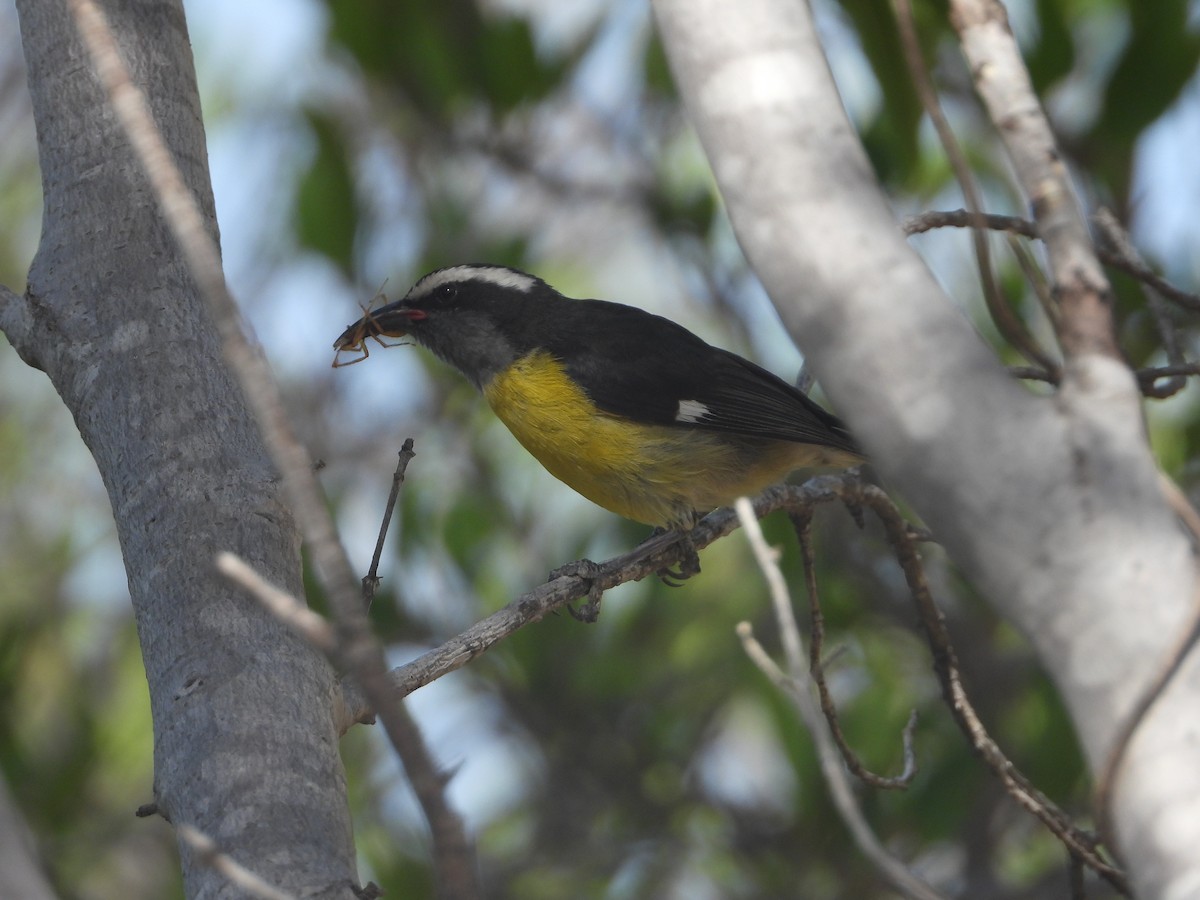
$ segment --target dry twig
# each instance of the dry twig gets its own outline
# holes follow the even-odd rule
[[[1145,263],[1129,241],[1122,242],[1106,241],[1095,248],[1100,260],[1106,265],[1125,273],[1146,287],[1156,322],[1165,339],[1174,340],[1165,312],[1157,302],[1158,298],[1166,299],[1188,311],[1200,312],[1200,295],[1182,290],[1151,270]],[[1159,398],[1169,396],[1178,390],[1177,378],[1200,375],[1200,363],[1188,363],[1178,351],[1171,353],[1168,346],[1169,354],[1175,360],[1168,365],[1142,368],[1135,371],[1143,395]],[[906,234],[913,235],[944,227],[973,227],[977,222],[967,210],[929,211],[909,217],[901,225]],[[983,227],[1030,239],[1040,238],[1036,224],[1023,218],[997,214],[984,214],[978,222]],[[1013,244],[1018,259],[1052,321],[1059,314],[1049,291],[1033,273],[1032,264],[1024,253]],[[1052,381],[1047,372],[1039,367],[1011,367],[1010,371],[1017,377],[1031,380]],[[1101,212],[1092,218],[1103,232]],[[1172,379],[1171,383],[1160,387],[1156,383],[1162,379]]]
[[[361,580],[363,598],[366,608],[370,608],[381,580],[378,576],[378,569],[390,523],[408,465],[415,455],[413,438],[407,438],[402,444],[396,469],[393,474],[392,485],[387,501],[371,563],[368,573]]]
[[[848,769],[863,782],[879,789],[895,790],[907,788],[917,773],[917,763],[912,741],[917,721],[916,709],[912,711],[902,734],[903,764],[901,774],[892,777],[882,776],[868,769],[849,745],[842,730],[840,720],[825,677],[824,646],[824,619],[821,607],[811,537],[812,509],[805,513],[792,515],[791,520],[801,548],[806,584],[810,607],[810,627],[809,672],[817,691],[821,710],[825,717],[831,735]]]
[[[969,222],[985,303],[997,327],[1006,340],[1031,363],[1045,370],[1047,380],[1057,383],[1059,364],[1043,350],[1006,300],[992,270],[990,249],[981,196],[970,167],[944,114],[936,91],[929,76],[921,51],[910,0],[893,0],[901,43],[907,65],[919,98],[937,133],[967,205]]]
[[[219,872],[231,884],[255,900],[295,900],[294,895],[280,890],[268,883],[259,876],[239,863],[227,854],[220,851],[214,841],[204,833],[189,825],[181,824],[177,830],[180,837],[192,850],[201,862]]]
[[[855,797],[840,755],[829,732],[824,728],[820,710],[807,689],[802,641],[794,616],[787,586],[777,563],[778,553],[765,542],[754,508],[746,498],[739,498],[735,508],[769,588],[769,594],[791,674],[781,670],[755,639],[749,622],[740,622],[737,632],[746,653],[759,669],[792,700],[803,724],[813,738],[822,772],[835,807],[862,853],[898,891],[915,900],[936,900],[943,896],[911,871],[885,849],[868,824]]]
[[[875,512],[884,527],[902,570],[932,651],[935,671],[941,684],[944,697],[957,723],[978,755],[997,776],[1008,794],[1021,806],[1045,824],[1070,851],[1122,893],[1130,893],[1123,871],[1108,862],[1099,852],[1100,838],[1076,827],[1062,810],[1034,786],[1004,754],[986,729],[970,701],[962,680],[960,668],[941,613],[934,602],[914,543],[907,533],[905,521],[885,493],[867,484],[861,488],[861,501]]]
[[[1122,359],[1116,341],[1111,305],[1111,289],[1098,260],[1052,130],[1033,89],[1028,71],[1009,25],[1006,10],[999,0],[950,0],[950,18],[970,67],[974,82],[1012,162],[1015,175],[1031,205],[1045,248],[1060,314],[1053,318],[1062,350],[1068,359],[1091,353]]]
[[[1163,346],[1169,365],[1182,365],[1185,361],[1179,345],[1175,328],[1165,307],[1164,298],[1153,286],[1142,280],[1143,293]],[[1122,258],[1138,269],[1147,269],[1137,250],[1113,213],[1106,208],[1101,208],[1092,216],[1104,241]],[[1155,381],[1144,381],[1139,375],[1139,380],[1144,394],[1162,399],[1178,393],[1186,385],[1186,378],[1181,375],[1169,376],[1161,386]]]

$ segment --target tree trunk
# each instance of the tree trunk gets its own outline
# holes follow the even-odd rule
[[[1094,772],[1102,772],[1122,724],[1170,655],[1194,615],[1196,569],[1190,546],[1166,504],[1146,439],[1133,373],[1111,356],[1085,351],[1068,357],[1062,385],[1053,396],[1038,396],[1015,383],[905,243],[841,104],[820,47],[807,4],[784,0],[655,0],[657,17],[680,90],[709,157],[743,249],[823,385],[885,479],[911,502],[965,573],[1031,640],[1066,701]],[[1138,892],[1146,897],[1195,896],[1200,878],[1200,770],[1194,750],[1200,737],[1200,660],[1193,653],[1152,708],[1127,750],[1112,809],[1118,842]]]
[[[337,680],[323,658],[214,573],[214,554],[231,549],[292,594],[303,597],[298,535],[251,416],[222,359],[217,335],[148,186],[93,74],[65,3],[19,0],[18,7],[37,128],[45,204],[42,236],[24,298],[0,291],[0,324],[24,360],[47,373],[69,409],[102,474],[112,504],[148,676],[155,735],[155,804],[169,822],[196,827],[233,858],[280,888],[305,897],[352,897],[357,875],[333,706]],[[146,92],[160,129],[216,233],[205,141],[184,14],[179,0],[112,0],[103,4],[137,84]],[[188,897],[238,896],[240,892],[181,845]],[[131,812],[147,798],[129,798]]]

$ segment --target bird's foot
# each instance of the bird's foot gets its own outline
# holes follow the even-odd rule
[[[663,583],[671,587],[680,587],[686,580],[701,572],[698,554],[690,535],[690,531],[655,529],[654,533],[638,548],[638,552],[646,552],[676,543],[682,551],[683,555],[674,568],[665,567],[655,573]]]
[[[571,616],[579,621],[591,624],[598,620],[601,601],[604,591],[598,578],[601,571],[601,565],[587,559],[580,559],[554,569],[549,576],[550,581],[562,577],[575,577],[587,582],[586,602],[577,608],[569,604],[565,607]]]

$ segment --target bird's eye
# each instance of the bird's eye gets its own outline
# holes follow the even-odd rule
[[[447,284],[439,287],[436,292],[437,299],[444,301],[452,301],[457,295],[457,288],[455,285]]]

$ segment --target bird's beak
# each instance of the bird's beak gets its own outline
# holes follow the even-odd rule
[[[366,339],[379,336],[400,337],[406,336],[410,323],[426,318],[424,311],[403,305],[403,300],[388,305],[374,311],[368,311],[364,317],[347,327],[334,343],[334,349],[339,351],[359,348]]]

